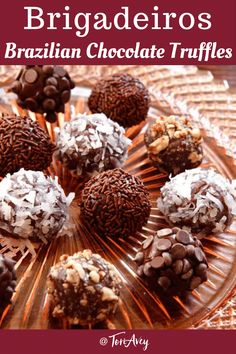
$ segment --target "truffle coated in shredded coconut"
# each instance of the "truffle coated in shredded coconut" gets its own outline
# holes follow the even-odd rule
[[[42,172],[36,171],[27,171],[22,169],[12,175],[8,174],[0,183],[0,231],[3,235],[23,238],[25,239],[30,238],[39,239],[45,242],[56,236],[67,219],[68,215],[68,208],[73,198],[73,193],[66,197],[62,188],[58,183],[58,179],[46,176]]]
[[[125,135],[124,127],[123,128],[108,118],[103,114],[84,115],[86,114],[72,118],[70,122],[65,122],[61,130],[56,127],[56,139],[57,151],[55,155],[71,172],[75,176],[93,175],[100,172],[122,166],[127,157],[128,146],[131,142]]]
[[[233,216],[236,215],[236,194],[232,183],[223,176],[211,169],[192,169],[184,172],[174,177],[161,188],[161,196],[157,201],[158,207],[170,223],[170,224],[189,227],[194,232],[204,233],[215,232],[222,232],[232,221]]]

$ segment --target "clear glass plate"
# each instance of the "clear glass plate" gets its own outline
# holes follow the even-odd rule
[[[66,327],[50,316],[50,305],[46,291],[46,280],[50,267],[57,262],[63,253],[71,254],[84,248],[89,248],[105,257],[116,266],[124,282],[121,294],[121,303],[115,315],[107,325],[110,328],[144,329],[153,328],[191,328],[201,326],[206,328],[213,327],[211,319],[231,295],[236,281],[236,224],[235,220],[226,232],[219,235],[211,235],[202,241],[209,263],[209,280],[192,293],[182,297],[163,297],[150,291],[136,274],[133,259],[142,241],[158,229],[166,226],[163,216],[157,211],[156,202],[161,187],[167,179],[165,175],[159,172],[149,163],[143,141],[143,135],[149,121],[161,114],[187,114],[201,126],[204,142],[204,157],[203,168],[213,167],[228,178],[236,179],[235,154],[233,139],[227,134],[228,124],[224,129],[226,111],[231,123],[235,121],[235,97],[227,92],[227,83],[214,81],[210,72],[199,72],[195,66],[182,67],[144,66],[67,66],[77,86],[73,91],[71,103],[67,105],[65,115],[59,114],[58,123],[50,125],[39,115],[31,114],[32,118],[38,120],[54,140],[53,129],[74,114],[88,112],[87,99],[93,84],[98,77],[117,72],[128,72],[140,78],[151,91],[152,103],[147,121],[127,130],[126,134],[133,140],[124,169],[128,172],[140,177],[149,190],[151,196],[152,210],[148,223],[138,235],[124,240],[103,239],[95,235],[80,223],[78,203],[82,186],[77,180],[71,177],[69,172],[55,161],[47,173],[59,176],[60,181],[66,192],[75,191],[77,196],[70,210],[72,224],[76,225],[72,230],[72,235],[57,238],[48,245],[33,245],[36,249],[36,255],[32,258],[31,250],[23,251],[19,248],[10,249],[3,238],[0,239],[2,246],[1,252],[14,254],[17,262],[18,285],[11,304],[1,316],[1,328],[61,328]],[[26,114],[16,105],[13,95],[2,93],[0,109],[5,112],[11,111]]]

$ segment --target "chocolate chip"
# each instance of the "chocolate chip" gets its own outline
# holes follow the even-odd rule
[[[171,251],[172,256],[176,259],[181,259],[185,257],[187,252],[185,246],[179,243],[177,243],[173,245]]]
[[[46,81],[46,86],[53,85],[53,86],[57,86],[58,82],[57,83],[56,77],[55,79],[52,75],[52,77],[49,77]]]
[[[162,239],[158,241],[156,246],[158,250],[162,251],[166,251],[170,249],[172,245],[171,241],[167,239]]]
[[[144,266],[142,265],[141,264],[138,268],[137,273],[140,277],[141,276],[143,275],[143,270]]]
[[[188,272],[191,268],[191,264],[187,259],[183,259],[183,273],[184,273]]]
[[[190,240],[190,237],[188,232],[183,230],[179,230],[176,236],[176,239],[177,241],[186,245],[189,244]]]
[[[148,277],[152,275],[152,268],[150,263],[149,262],[145,264],[143,268],[143,272],[147,277],[148,275]]]
[[[153,236],[149,236],[144,242],[143,244],[143,248],[144,250],[148,248],[152,243],[154,238]]]
[[[70,83],[68,79],[64,77],[60,80],[59,81],[59,87],[60,91],[69,90],[70,88]]]
[[[193,290],[199,286],[202,282],[201,278],[199,277],[193,277],[191,280],[190,285],[190,289]]]
[[[199,275],[201,275],[201,273],[207,270],[207,265],[204,263],[200,263],[196,268],[196,273]]]
[[[158,282],[159,286],[160,286],[165,290],[166,290],[170,287],[171,283],[171,281],[168,277],[164,276],[162,276],[158,278]]]
[[[196,250],[194,252],[196,259],[200,262],[202,262],[204,258],[204,254],[200,248],[198,247],[194,249]]]
[[[37,101],[36,100],[32,98],[29,98],[25,100],[25,103],[29,109],[33,112],[37,111],[38,107]]]
[[[62,77],[66,75],[66,71],[63,67],[59,66],[55,66],[54,70],[56,74],[60,77]]]
[[[183,261],[180,259],[176,260],[173,264],[173,268],[176,274],[178,275],[182,273],[183,267]]]
[[[58,91],[55,86],[51,85],[47,86],[46,85],[43,91],[44,93],[47,97],[53,97],[57,95],[58,93]]]
[[[171,257],[170,253],[166,252],[163,252],[162,255],[163,259],[164,257],[165,264],[166,266],[170,266],[172,263],[172,255]]]
[[[195,249],[196,248],[192,245],[188,245],[186,246],[188,255],[190,256],[194,255]]]
[[[25,81],[30,84],[34,84],[32,83],[36,82],[37,78],[38,78],[38,74],[36,70],[32,69],[30,69],[26,71],[24,77]]]
[[[52,111],[54,110],[56,105],[55,100],[48,98],[49,99],[45,99],[43,103],[43,108],[47,111]]]
[[[63,103],[65,103],[69,101],[70,97],[70,91],[68,90],[66,90],[62,92],[61,95],[61,99]]]
[[[54,67],[51,65],[44,65],[42,68],[43,72],[47,74],[48,75],[52,75],[54,70]]]
[[[134,260],[136,263],[140,265],[143,261],[144,257],[144,253],[142,252],[138,252],[135,257]]]
[[[152,268],[157,269],[162,268],[164,265],[164,261],[163,257],[157,256],[159,257],[155,257],[151,262],[151,264]]]
[[[192,277],[193,273],[193,269],[191,269],[186,273],[181,276],[181,278],[184,280],[186,280]]]
[[[167,236],[172,234],[172,229],[168,228],[164,229],[162,229],[157,231],[157,235],[159,238]]]

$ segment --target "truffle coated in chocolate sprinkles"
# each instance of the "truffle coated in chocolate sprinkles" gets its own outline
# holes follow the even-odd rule
[[[177,294],[186,291],[191,291],[207,280],[207,270],[208,266],[201,242],[186,231],[175,228],[173,229],[163,229],[158,231],[155,237],[149,238],[144,242],[141,251],[140,249],[134,259],[138,266],[137,274],[145,279],[152,289],[161,289],[170,294]],[[157,236],[161,234],[161,238]],[[148,239],[148,247],[146,247],[147,243]]]
[[[67,198],[63,190],[59,184],[57,178],[47,177],[41,172],[37,171],[27,171],[22,169],[12,175],[8,174],[0,183],[0,231],[2,235],[25,239],[32,238],[46,242],[56,236],[67,219],[68,215],[68,208],[74,196],[72,192]]]
[[[92,253],[89,249],[82,252],[75,253],[73,256],[63,255],[58,263],[51,268],[48,278],[48,291],[51,296],[53,307],[53,316],[65,319],[72,325],[78,324],[83,326],[92,325],[107,320],[111,314],[115,312],[119,299],[121,281],[113,265],[108,262],[99,255]]]
[[[0,176],[3,177],[8,173],[13,173],[17,171],[21,168],[24,168],[28,170],[44,170],[50,165],[55,147],[54,143],[50,139],[44,130],[40,127],[39,123],[34,121],[30,118],[17,116],[12,114],[13,115],[3,115],[0,119]]]
[[[211,169],[192,169],[184,172],[170,179],[161,189],[161,195],[157,202],[158,208],[165,216],[168,222],[172,225],[176,225],[181,227],[185,226],[189,228],[194,232],[204,235],[213,232],[215,233],[224,231],[227,226],[231,223],[234,215],[236,215],[236,192],[232,183],[223,176]],[[185,237],[187,243],[188,237],[184,236],[183,231],[180,237],[182,241]]]
[[[57,128],[55,129],[56,135],[56,144],[58,149],[55,155],[71,172],[73,176],[80,176],[93,175],[102,171],[118,167],[121,167],[127,156],[128,147],[131,142],[127,137],[126,139],[124,128],[120,126],[115,122],[109,119],[103,114],[84,115],[72,118],[70,122],[65,122],[61,129]]]
[[[194,127],[189,119],[183,116],[175,116],[173,115],[168,117],[159,117],[148,129],[144,137],[147,148],[149,158],[154,166],[168,173],[175,175],[187,169],[191,169],[197,167],[201,163],[203,156],[202,146],[201,145],[202,139],[200,131],[197,127]]]
[[[104,172],[90,179],[86,184],[82,192],[81,203],[81,220],[84,221],[99,234],[102,236],[115,237],[122,237],[124,238],[130,235],[135,235],[137,231],[141,231],[142,227],[147,223],[151,208],[149,200],[149,193],[144,185],[138,177],[131,175],[120,169],[115,169]]]
[[[15,261],[11,260],[11,259],[4,256],[4,255],[0,254],[0,307],[1,311],[7,304],[11,303],[11,299],[16,287],[16,275],[14,267],[15,263]]]
[[[130,127],[139,123],[145,119],[147,115],[149,107],[149,95],[148,91],[143,84],[138,78],[135,78],[128,74],[115,74],[115,75],[99,81],[97,83],[94,87],[88,101],[88,105],[92,113],[104,113],[111,119],[117,122],[124,127]]]
[[[20,71],[20,72],[16,80],[13,84],[11,90],[19,96],[17,102],[20,107],[25,108],[38,113],[45,114],[45,117],[48,122],[52,123],[56,121],[57,117],[56,112],[64,112],[65,103],[69,101],[70,97],[70,91],[74,88],[74,84],[66,70],[62,67],[49,65],[29,65]]]

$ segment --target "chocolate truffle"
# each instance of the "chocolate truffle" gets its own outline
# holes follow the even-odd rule
[[[189,232],[176,228],[170,229],[165,229],[159,230],[155,236],[149,236],[144,242],[141,249],[136,255],[135,260],[138,266],[137,270],[137,274],[142,277],[153,289],[160,289],[173,294],[177,294],[186,291],[191,291],[207,280],[207,270],[208,266],[201,242],[197,238],[192,236]]]
[[[0,232],[5,236],[11,236],[25,239],[32,238],[46,242],[55,236],[60,230],[67,219],[69,204],[73,198],[73,194],[66,197],[61,187],[58,183],[57,178],[46,177],[42,172],[21,170],[12,175],[8,174],[0,183]]]
[[[113,120],[117,122],[124,127],[129,127],[138,124],[146,118],[149,107],[149,95],[148,91],[139,79],[127,74],[117,74],[105,79],[99,80],[93,89],[88,101],[89,107],[92,113],[103,113]]]
[[[120,169],[114,169],[102,173],[90,179],[86,184],[82,192],[81,203],[81,220],[85,222],[100,235],[106,237],[121,237],[134,236],[137,232],[141,230],[148,220],[151,208],[148,191],[142,182],[138,177],[131,175]]]
[[[169,223],[173,225],[189,227],[193,232],[198,232],[204,234],[212,232],[222,232],[231,222],[234,215],[236,215],[236,198],[235,190],[230,182],[223,176],[211,169],[192,169],[184,172],[174,177],[161,188],[161,196],[157,202],[158,207],[165,216]]]
[[[71,325],[82,325],[80,326],[92,325],[107,320],[111,314],[115,312],[119,299],[121,281],[113,266],[99,255],[93,253],[89,250],[85,250],[72,255],[74,256],[63,255],[58,263],[51,268],[48,278],[48,291],[51,296],[53,307],[53,316],[61,318],[65,320]]]
[[[74,88],[74,84],[66,70],[62,66],[42,65],[34,65],[30,66],[26,66],[19,74],[11,89],[15,93],[17,94],[18,98],[17,102],[20,107],[25,108],[37,113],[45,114],[45,119],[51,123],[56,121],[57,117],[56,113],[60,112],[64,113],[64,109],[65,103],[69,101],[71,88]]]
[[[80,115],[74,118],[70,122],[65,122],[61,130],[57,127],[55,131],[57,135],[56,140],[57,147],[58,149],[55,155],[71,172],[73,176],[90,176],[105,170],[121,167],[127,156],[128,145],[132,142],[123,134],[125,133],[124,128],[121,127],[116,123],[109,119],[103,114],[96,114],[92,115]]]
[[[21,117],[14,115],[5,115],[0,118],[0,176],[4,178],[7,173],[13,173],[22,168],[33,170],[44,170],[51,164],[53,152],[54,152],[55,146],[46,133],[37,122],[28,117]]]
[[[0,307],[1,311],[7,304],[11,303],[11,299],[16,287],[16,276],[14,267],[15,263],[15,261],[11,260],[11,259],[4,256],[4,255],[0,254]]]
[[[192,125],[192,124],[188,118],[181,116],[170,116],[168,117],[159,117],[148,129],[145,135],[145,141],[147,148],[149,158],[153,164],[155,166],[162,171],[166,172],[169,174],[175,175],[188,169],[191,169],[199,166],[202,161],[203,153],[201,143],[202,140],[200,130]]]

